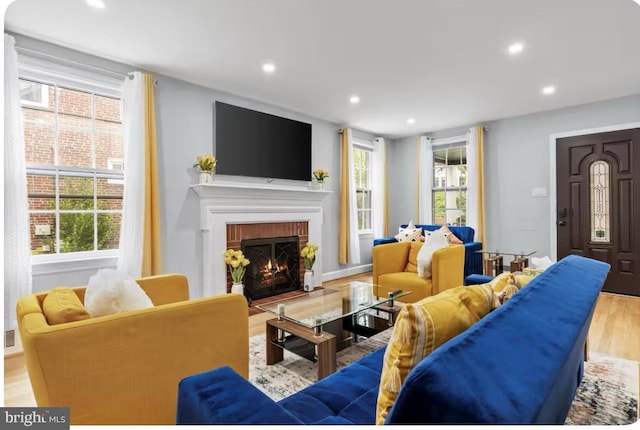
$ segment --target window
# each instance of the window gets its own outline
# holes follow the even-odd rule
[[[590,198],[591,242],[602,242],[606,243],[610,242],[610,197],[609,164],[602,160],[593,162],[590,166]]]
[[[433,150],[434,175],[433,182],[433,224],[440,225],[444,224],[451,225],[466,225],[466,189],[467,169],[466,146],[441,147],[435,146]]]
[[[357,203],[358,225],[358,229],[359,233],[367,233],[372,232],[372,181],[371,174],[372,156],[373,148],[369,145],[364,144],[354,145],[353,156],[355,179],[355,183]]]
[[[123,153],[121,111],[121,102],[119,98],[67,87],[51,82],[41,82],[22,78],[20,82],[27,171],[27,182],[32,254],[37,255],[47,254],[58,255],[83,252],[82,256],[102,255],[118,248],[120,225],[122,214],[123,182]]]

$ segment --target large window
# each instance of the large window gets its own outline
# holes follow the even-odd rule
[[[22,78],[20,83],[27,169],[27,183],[32,255],[52,254],[91,253],[97,256],[118,248],[120,225],[122,213],[123,181],[122,163],[123,153],[121,111],[121,101],[117,98],[57,85],[52,82],[39,82]]]
[[[433,187],[433,224],[440,225],[444,224],[453,225],[466,225],[466,199],[467,171],[466,146],[442,147],[434,146],[433,151],[434,170]]]
[[[372,154],[373,148],[370,146],[359,144],[354,146],[353,157],[354,164],[356,193],[357,201],[358,229],[360,233],[367,233],[372,232],[372,177],[371,173],[372,159]]]

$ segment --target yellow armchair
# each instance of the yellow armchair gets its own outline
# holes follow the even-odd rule
[[[188,285],[186,277],[181,275],[162,275],[137,280],[155,305],[151,308],[55,325],[48,324],[41,307],[47,292],[25,296],[19,299],[17,306],[18,323],[28,373],[38,406],[70,406],[71,424],[175,424],[178,383],[184,377],[222,366],[228,365],[244,377],[248,378],[248,313],[246,299],[238,294],[232,294],[188,300]],[[73,290],[83,303],[85,288],[77,288]]]
[[[377,286],[378,296],[385,297],[391,292],[400,289],[412,292],[398,300],[407,303],[412,303],[429,296],[435,295],[445,290],[463,285],[464,265],[464,255],[465,251],[463,245],[452,245],[434,252],[432,258],[432,278],[426,279],[418,276],[416,257],[422,242],[398,242],[373,246],[373,283]],[[405,271],[408,262],[412,262],[409,271]]]

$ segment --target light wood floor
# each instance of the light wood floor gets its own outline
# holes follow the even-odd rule
[[[601,292],[595,311],[589,333],[589,351],[607,355],[636,361],[640,361],[640,297],[624,296]],[[21,354],[5,358],[4,381],[5,406],[36,406],[34,400],[24,362],[23,356]],[[249,317],[249,336],[265,333],[265,320],[273,316],[263,313]],[[324,283],[323,287],[336,287],[349,281],[359,280],[371,282],[371,273],[349,277]]]

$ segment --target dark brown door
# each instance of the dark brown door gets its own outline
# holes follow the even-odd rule
[[[558,139],[556,148],[557,164],[557,254],[559,259],[570,254],[576,254],[610,263],[611,269],[604,286],[603,291],[640,296],[640,183],[640,129],[627,130]]]

